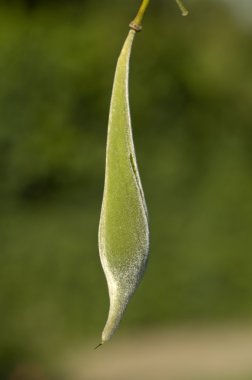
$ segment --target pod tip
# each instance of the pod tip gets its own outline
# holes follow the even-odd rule
[[[103,344],[104,343],[100,343],[93,349],[96,350],[102,346]]]

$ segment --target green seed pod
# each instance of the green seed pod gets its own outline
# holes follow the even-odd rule
[[[136,31],[130,30],[118,60],[114,81],[110,110],[107,141],[105,183],[99,230],[99,249],[101,261],[108,285],[110,304],[108,319],[102,334],[102,344],[110,339],[118,326],[129,300],[136,289],[143,275],[145,269],[149,251],[149,234],[147,210],[137,166],[132,134],[128,95],[129,64],[132,45]]]

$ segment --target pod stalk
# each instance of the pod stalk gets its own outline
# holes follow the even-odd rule
[[[129,27],[137,32],[140,32],[142,29],[142,21],[145,14],[146,10],[147,9],[150,2],[150,0],[143,0],[136,16],[133,21],[129,24]]]

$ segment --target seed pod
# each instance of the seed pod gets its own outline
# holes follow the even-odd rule
[[[108,318],[102,334],[102,344],[110,339],[118,326],[128,302],[138,285],[143,275],[146,265],[149,249],[149,235],[147,210],[137,166],[132,134],[128,95],[129,64],[132,45],[136,31],[130,30],[118,60],[114,81],[110,110],[107,141],[105,183],[99,230],[99,249],[102,266],[105,273],[109,291],[110,305]]]

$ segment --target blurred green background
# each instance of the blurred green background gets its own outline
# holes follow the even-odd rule
[[[49,1],[38,0],[2,1],[0,5],[0,318],[0,379],[22,380],[22,375],[13,375],[17,366],[24,362],[44,362],[50,367],[53,356],[78,343],[92,342],[97,343],[107,315],[108,303],[107,289],[98,254],[97,233],[103,188],[107,119],[115,64],[127,31],[127,26],[135,14],[140,2],[135,0]],[[201,0],[187,1],[191,17],[182,18],[174,1],[154,0],[144,22],[144,31],[137,36],[132,54],[130,88],[132,119],[139,167],[150,215],[151,237],[151,257],[145,278],[129,307],[121,327],[121,334],[136,330],[151,329],[188,323],[214,323],[230,321],[250,321],[252,317],[252,233],[252,137],[251,120],[252,98],[252,30],[249,17],[243,20],[242,13],[235,16],[227,2]]]

